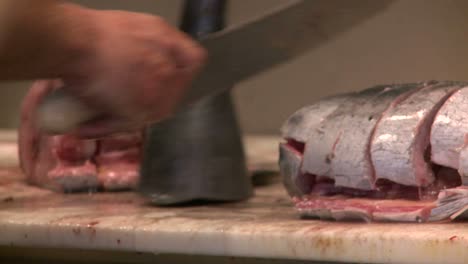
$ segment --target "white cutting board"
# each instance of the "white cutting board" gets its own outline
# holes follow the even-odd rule
[[[181,208],[160,208],[149,206],[137,194],[128,192],[120,193],[81,194],[66,195],[54,193],[24,184],[22,176],[16,169],[0,169],[0,245],[89,249],[105,249],[135,252],[196,254],[207,255],[332,261],[377,263],[468,263],[468,223],[426,224],[376,224],[328,222],[311,220],[300,220],[294,211],[284,190],[279,183],[257,188],[255,197],[246,202]],[[247,151],[255,152],[255,142],[262,142],[263,151],[271,152],[276,151],[277,138],[266,139],[246,140]]]

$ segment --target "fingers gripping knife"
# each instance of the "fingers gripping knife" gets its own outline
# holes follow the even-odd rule
[[[182,29],[198,39],[209,53],[209,62],[194,82],[175,116],[169,120],[152,126],[148,130],[148,138],[145,144],[145,157],[142,163],[140,191],[150,197],[158,204],[170,204],[199,199],[222,200],[236,200],[248,197],[251,191],[245,175],[245,166],[239,136],[239,130],[233,110],[231,98],[228,91],[236,83],[268,69],[298,57],[345,31],[360,22],[386,8],[392,0],[373,1],[369,0],[344,1],[340,0],[293,0],[242,24],[221,30],[223,22],[224,1],[203,1],[198,0],[186,2]],[[38,112],[38,119],[43,130],[52,133],[64,133],[83,123],[101,114],[87,107],[63,89],[59,89],[44,100]],[[232,176],[225,176],[232,171]]]

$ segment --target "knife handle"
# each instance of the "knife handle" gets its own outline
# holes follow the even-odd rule
[[[39,128],[43,131],[50,134],[63,134],[72,130],[81,124],[96,118],[99,116],[99,112],[83,103],[79,99],[68,93],[65,89],[60,88],[45,96],[40,104],[36,113],[36,118]]]

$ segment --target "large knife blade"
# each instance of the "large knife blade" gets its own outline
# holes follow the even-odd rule
[[[222,83],[235,83],[300,56],[356,24],[386,8],[392,0],[375,1],[371,0],[346,1],[338,0],[294,0],[273,9],[260,16],[238,25],[203,37],[200,42],[208,50],[209,60],[203,71],[198,76],[180,106],[180,110],[184,109],[207,96],[213,96],[224,91],[220,88],[231,87]],[[63,89],[58,89],[44,99],[38,110],[38,123],[43,131],[50,133],[65,133],[85,122],[93,119],[102,114],[82,103]]]

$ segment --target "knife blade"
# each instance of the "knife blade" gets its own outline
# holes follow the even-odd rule
[[[216,95],[225,90],[221,88],[232,87],[224,83],[236,83],[273,67],[287,62],[302,55],[356,24],[385,9],[393,0],[374,1],[370,0],[347,1],[335,0],[294,0],[272,9],[253,19],[216,33],[210,34],[201,38],[200,43],[208,50],[209,60],[203,71],[197,77],[179,107],[179,111],[187,108],[203,98]],[[39,126],[43,131],[54,134],[65,133],[85,122],[93,119],[102,114],[95,109],[91,108],[70,94],[64,89],[58,89],[45,97],[38,109],[37,116]]]

